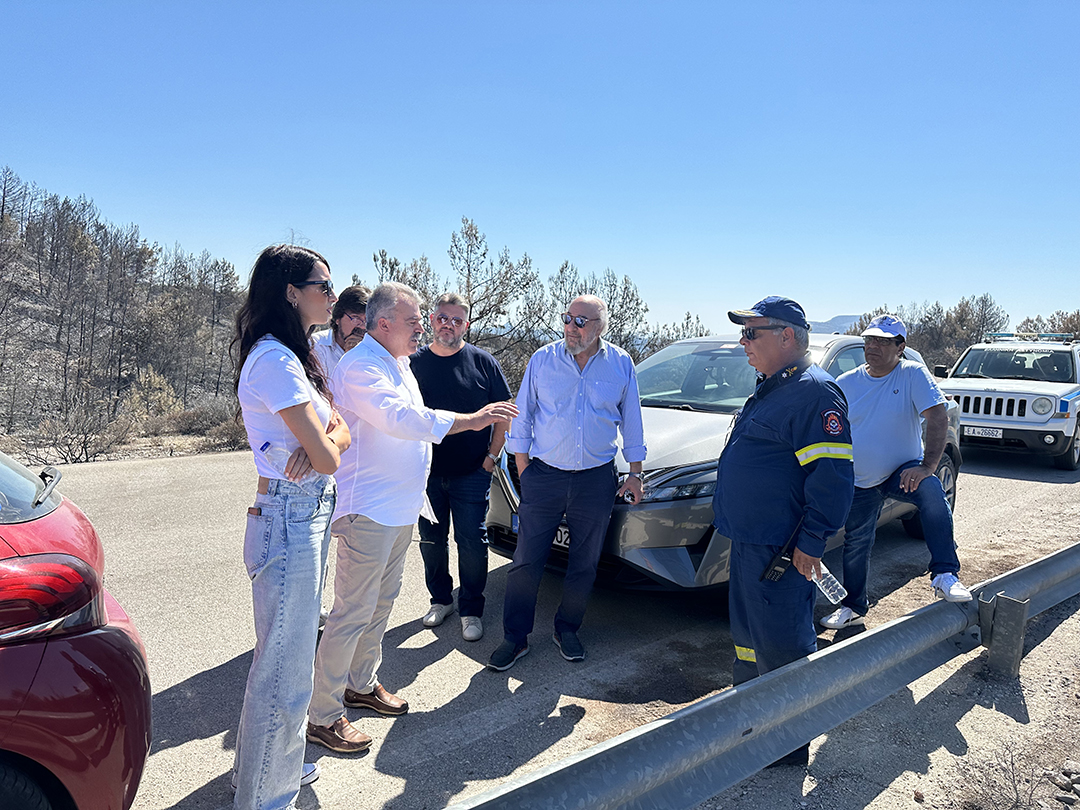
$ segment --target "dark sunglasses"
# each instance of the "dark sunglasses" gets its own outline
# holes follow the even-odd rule
[[[297,287],[303,287],[308,286],[321,285],[322,292],[329,298],[334,292],[332,281],[328,280],[318,280],[316,281],[305,281],[292,283],[292,286]]]
[[[455,316],[452,317],[442,313],[438,313],[435,317],[436,322],[441,325],[449,323],[455,328],[460,328],[465,322],[463,318]]]
[[[564,313],[561,317],[564,324],[569,325],[571,322],[579,328],[584,328],[587,323],[592,320],[598,320],[596,319],[592,319],[582,316],[572,316],[568,313]]]
[[[749,341],[753,341],[759,336],[758,333],[762,331],[781,331],[788,327],[780,326],[769,326],[747,327],[744,326],[741,330],[742,337]]]

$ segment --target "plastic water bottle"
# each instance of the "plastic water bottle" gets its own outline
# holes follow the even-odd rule
[[[815,572],[813,580],[821,592],[832,604],[839,604],[847,594],[846,588],[831,573],[823,562],[820,562],[820,576]]]
[[[260,446],[259,450],[271,467],[287,480],[285,470],[292,453],[285,448],[276,446],[267,441]],[[300,485],[302,489],[313,494],[317,494],[318,488],[312,485],[322,480],[323,476],[314,470],[312,470],[301,478],[291,482]]]

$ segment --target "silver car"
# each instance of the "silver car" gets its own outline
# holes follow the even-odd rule
[[[730,540],[714,532],[712,502],[716,479],[716,463],[737,412],[754,390],[756,375],[736,338],[704,337],[677,342],[648,357],[637,366],[648,457],[644,465],[644,496],[639,504],[614,503],[597,578],[607,585],[648,589],[696,589],[723,584],[728,578]],[[517,473],[512,455],[505,456],[495,471],[487,522],[490,549],[503,556],[512,558],[517,541],[519,493]],[[863,363],[863,342],[860,337],[834,334],[810,335],[810,357],[834,377]],[[951,504],[955,505],[956,477],[960,464],[957,407],[949,402],[949,440],[937,472]],[[910,535],[923,536],[915,506],[888,499],[878,525],[899,518]],[[570,537],[566,524],[559,527],[548,562],[550,569],[565,570]],[[620,453],[616,459],[621,477],[629,471]],[[915,350],[905,349],[905,358],[924,362]],[[829,549],[843,544],[843,532],[830,540]]]

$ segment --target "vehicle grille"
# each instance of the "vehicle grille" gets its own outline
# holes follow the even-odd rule
[[[514,455],[508,453],[506,460],[506,468],[515,493],[520,494],[521,490],[518,470],[516,466],[516,459]]]
[[[1026,416],[1027,398],[1017,397],[991,396],[976,396],[964,395],[960,401],[961,412],[965,414],[1024,418]]]

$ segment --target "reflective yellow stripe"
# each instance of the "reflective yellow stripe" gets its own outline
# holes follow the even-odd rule
[[[821,458],[828,458],[852,460],[852,445],[848,443],[818,443],[799,449],[795,454],[800,465],[804,466]]]
[[[756,655],[754,649],[750,648],[742,647],[735,645],[736,656],[739,660],[756,663]]]

